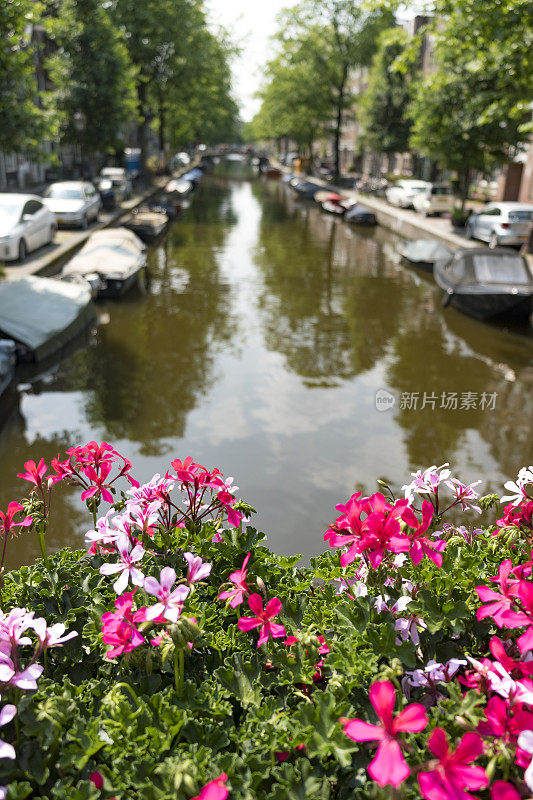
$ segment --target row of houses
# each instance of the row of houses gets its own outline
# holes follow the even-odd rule
[[[379,177],[392,174],[397,175],[412,175],[416,167],[411,153],[398,153],[390,156],[366,150],[361,154],[359,144],[363,131],[355,108],[355,114],[345,116],[341,140],[340,160],[342,173],[352,171],[372,177]],[[533,137],[528,148],[518,155],[514,161],[497,170],[487,184],[487,191],[495,200],[508,201],[533,202]],[[423,75],[429,75],[435,68],[433,38],[427,31],[422,38],[420,58],[420,68]],[[356,97],[361,95],[366,91],[368,83],[368,69],[359,69],[352,74],[350,81],[350,92]],[[433,176],[434,166],[429,159],[417,159],[416,169],[419,176],[429,181]],[[429,23],[429,17],[418,15],[404,25],[412,37]]]

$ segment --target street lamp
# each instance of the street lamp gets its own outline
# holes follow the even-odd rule
[[[85,131],[86,125],[87,117],[81,110],[74,113],[73,118],[73,123],[79,139],[80,156],[82,179],[84,176],[84,166],[83,143],[81,134]]]

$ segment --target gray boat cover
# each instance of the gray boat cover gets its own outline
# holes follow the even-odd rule
[[[144,265],[146,261],[145,244],[132,232],[124,227],[103,229],[92,234],[78,254],[63,267],[62,275],[86,275],[97,273],[105,278],[124,279]]]
[[[420,239],[412,241],[407,241],[397,249],[405,259],[414,263],[433,263],[438,260],[448,259],[452,255],[452,251],[445,245],[437,240],[425,239]]]
[[[30,276],[0,282],[0,331],[7,336],[25,345],[32,351],[35,360],[41,360],[53,354],[64,346],[87,326],[96,317],[92,302],[90,285],[84,283],[68,282],[53,279]]]

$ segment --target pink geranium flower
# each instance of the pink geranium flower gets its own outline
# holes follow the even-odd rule
[[[146,620],[154,620],[160,616],[171,622],[175,623],[180,615],[183,603],[191,591],[188,586],[181,585],[172,591],[171,590],[176,581],[176,571],[170,567],[165,567],[161,570],[160,577],[160,581],[150,576],[144,579],[144,588],[147,593],[156,597],[160,601],[147,609],[146,616]]]
[[[101,620],[104,643],[114,645],[107,653],[107,658],[111,659],[125,652],[129,652],[146,641],[144,637],[137,629],[137,625],[146,620],[146,608],[144,607],[135,612],[132,612],[133,597],[136,589],[117,598],[115,602],[116,612],[108,612],[103,614]]]
[[[243,562],[241,569],[230,573],[229,578],[235,587],[223,592],[218,595],[218,599],[227,599],[231,608],[235,608],[239,605],[243,603],[244,595],[249,595],[249,588],[246,582],[247,570],[247,565],[252,553],[248,553]]]
[[[514,786],[506,781],[499,780],[494,782],[491,788],[491,800],[521,800],[521,796]]]
[[[26,461],[24,465],[26,472],[24,473],[18,473],[17,476],[33,484],[37,487],[41,487],[43,479],[47,471],[47,467],[42,457],[37,465],[33,460]]]
[[[506,558],[500,565],[497,577],[491,578],[493,582],[498,583],[502,591],[498,592],[486,586],[477,586],[475,590],[481,601],[486,604],[478,608],[477,615],[478,621],[491,616],[498,627],[519,627],[529,622],[524,614],[516,613],[512,611],[518,588],[518,579],[510,576],[514,573],[511,560]]]
[[[62,623],[56,623],[49,627],[44,618],[33,619],[32,627],[37,635],[43,649],[60,646],[65,642],[79,635],[76,631],[71,631],[65,635],[66,626]]]
[[[203,787],[199,795],[191,799],[193,800],[226,800],[230,790],[224,785],[228,778],[227,774],[221,773],[219,777],[210,782]]]
[[[438,760],[431,771],[419,773],[418,780],[422,796],[427,800],[471,800],[472,796],[467,790],[478,790],[486,787],[490,784],[485,771],[481,766],[469,766],[471,762],[478,758],[483,753],[483,743],[481,738],[477,733],[469,732],[463,736],[455,751],[451,751],[448,743],[447,736],[444,730],[440,728],[435,728],[428,741],[428,748]]]
[[[193,553],[185,552],[184,557],[188,564],[187,583],[190,585],[203,579],[210,575],[212,567],[211,563],[203,562],[200,556],[195,556]]]
[[[446,542],[441,540],[436,541],[424,535],[428,529],[432,521],[434,512],[434,506],[430,501],[424,500],[422,506],[422,521],[419,521],[411,508],[407,506],[402,515],[402,519],[413,531],[409,553],[413,564],[418,565],[425,555],[441,569],[443,561],[442,551],[446,548]]]
[[[5,704],[0,711],[0,727],[6,725],[13,719],[17,712],[17,710],[15,706],[11,704]],[[12,745],[1,740],[0,741],[0,758],[16,759],[16,754]]]
[[[6,512],[0,511],[0,531],[6,536],[9,532],[13,533],[13,529],[17,527],[29,527],[33,521],[32,517],[28,516],[18,522],[14,522],[14,517],[18,512],[23,511],[23,507],[20,503],[13,501],[8,504]]]
[[[143,559],[145,551],[141,545],[136,545],[132,548],[131,543],[127,536],[121,535],[116,542],[116,546],[120,559],[117,563],[103,563],[100,568],[100,573],[104,575],[109,575],[120,573],[113,586],[116,593],[121,594],[126,588],[130,579],[133,584],[139,586],[143,585],[144,579],[144,574],[136,567],[136,563]]]
[[[410,774],[410,769],[405,760],[401,750],[399,736],[400,732],[418,732],[423,730],[428,723],[426,712],[421,704],[415,703],[408,705],[397,717],[393,716],[395,701],[395,689],[390,681],[379,681],[372,684],[369,694],[372,705],[381,723],[380,725],[374,725],[357,718],[340,720],[344,725],[344,731],[347,736],[355,741],[374,741],[379,743],[376,755],[369,765],[368,770],[369,776],[381,786],[390,784],[397,788]]]
[[[249,617],[241,617],[238,622],[238,626],[241,631],[247,631],[261,626],[260,634],[257,645],[259,647],[267,641],[269,637],[276,638],[286,635],[285,627],[279,623],[270,622],[272,618],[278,615],[282,608],[282,604],[279,598],[275,597],[268,601],[264,610],[262,600],[260,594],[252,594],[248,600],[250,610],[255,614],[255,618]]]

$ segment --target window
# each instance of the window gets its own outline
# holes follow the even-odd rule
[[[494,207],[488,209],[481,212],[481,216],[501,216],[501,209],[498,207]]]
[[[42,207],[42,205],[40,202],[33,200],[29,200],[24,206],[22,214],[23,216],[28,215],[34,216]]]

